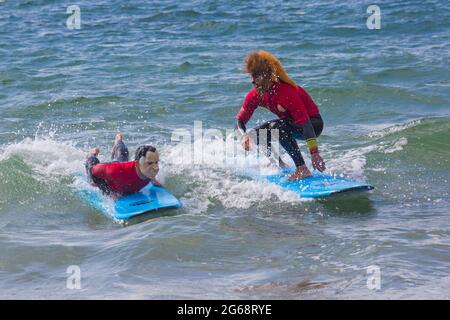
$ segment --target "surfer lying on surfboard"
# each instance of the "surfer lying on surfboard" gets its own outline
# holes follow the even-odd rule
[[[100,188],[106,194],[115,197],[128,194],[136,193],[149,183],[160,186],[162,184],[155,179],[159,171],[159,154],[154,146],[148,145],[143,145],[137,148],[134,161],[119,162],[118,159],[128,159],[128,151],[120,136],[120,142],[123,146],[116,148],[118,140],[116,136],[116,143],[113,148],[119,151],[117,153],[112,152],[113,155],[116,154],[115,162],[107,163],[100,163],[97,157],[99,153],[99,148],[93,148],[88,155],[85,165],[88,177],[90,183]]]
[[[250,139],[245,126],[258,106],[266,108],[280,118],[269,121],[255,128],[256,134],[256,143],[259,144],[259,136],[261,128],[267,130],[267,156],[271,155],[270,145],[271,135],[271,130],[278,130],[280,144],[288,153],[294,162],[297,169],[287,180],[299,180],[312,175],[307,167],[295,139],[305,140],[310,152],[313,167],[321,172],[325,170],[325,163],[320,155],[316,139],[321,133],[323,129],[323,122],[317,106],[307,92],[293,81],[286,73],[278,59],[266,51],[250,52],[245,59],[245,71],[251,75],[254,87],[245,98],[243,104],[236,117],[236,126],[243,136],[242,144],[245,150],[249,150]],[[284,163],[279,157],[279,166],[286,167]]]

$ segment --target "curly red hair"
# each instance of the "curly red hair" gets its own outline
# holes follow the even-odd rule
[[[275,56],[266,51],[260,50],[251,52],[246,56],[245,60],[244,71],[252,75],[257,74],[262,74],[264,73],[271,76],[273,82],[280,81],[284,82],[295,88],[298,87],[296,83],[293,79],[288,76],[281,63]]]
[[[252,75],[253,74],[263,74],[261,73],[271,74],[272,72],[272,68],[270,62],[261,56],[258,52],[254,51],[252,52],[251,52],[245,57],[244,62],[245,62],[244,67],[244,71]]]

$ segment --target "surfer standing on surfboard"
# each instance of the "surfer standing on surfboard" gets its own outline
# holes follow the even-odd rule
[[[88,177],[90,183],[100,188],[104,193],[115,197],[127,194],[131,194],[137,192],[149,183],[159,186],[161,186],[160,182],[155,179],[159,171],[159,154],[154,146],[148,145],[143,145],[137,148],[134,161],[119,162],[118,159],[128,159],[128,150],[124,144],[121,135],[119,140],[116,135],[116,142],[112,150],[118,151],[115,158],[115,162],[107,163],[100,163],[97,157],[99,153],[99,148],[93,148],[88,155],[85,165]],[[119,141],[123,145],[117,148],[115,148]],[[112,151],[112,155],[116,154]]]
[[[323,129],[323,122],[317,106],[307,92],[293,81],[286,73],[278,59],[266,51],[250,52],[245,59],[245,71],[251,75],[254,87],[246,96],[242,106],[236,116],[236,126],[243,136],[242,145],[245,150],[249,150],[250,139],[245,126],[258,106],[264,107],[279,117],[279,119],[269,121],[255,128],[257,139],[256,143],[259,144],[259,136],[261,128],[267,130],[267,155],[270,156],[270,151],[271,130],[278,130],[279,139],[280,143],[295,163],[296,170],[287,180],[299,180],[312,175],[307,167],[295,139],[305,140],[310,152],[313,167],[321,172],[325,170],[325,163],[320,155],[316,139],[321,133]],[[279,166],[286,167],[283,161],[279,158]]]

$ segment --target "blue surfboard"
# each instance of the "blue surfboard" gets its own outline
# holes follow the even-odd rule
[[[149,184],[138,192],[130,195],[123,196],[115,200],[107,196],[101,194],[101,192],[93,188],[80,191],[81,198],[89,204],[106,215],[117,220],[127,220],[138,215],[163,209],[174,208],[180,208],[181,204],[179,200],[164,188],[159,186]]]
[[[288,181],[287,178],[293,173],[293,169],[286,169],[279,173],[271,175],[262,175],[258,177],[264,181],[276,184],[287,190],[293,191],[303,198],[317,198],[328,197],[335,194],[344,192],[370,190],[375,188],[368,184],[362,182],[358,182],[317,172],[313,172],[313,176],[301,180],[293,181]]]

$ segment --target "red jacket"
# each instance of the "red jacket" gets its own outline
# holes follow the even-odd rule
[[[137,192],[145,186],[152,180],[148,179],[141,179],[138,175],[136,171],[136,167],[137,161],[123,162],[117,162],[101,164],[97,164],[91,168],[91,174],[98,178],[104,179],[107,183],[111,190],[119,194],[129,194]]]
[[[299,86],[295,88],[288,84],[283,82],[276,82],[269,91],[260,96],[254,87],[245,98],[242,106],[236,117],[237,119],[247,123],[258,106],[265,107],[280,118],[292,118],[297,125],[301,125],[308,121],[310,117],[319,115],[319,111],[317,106],[307,92]]]

